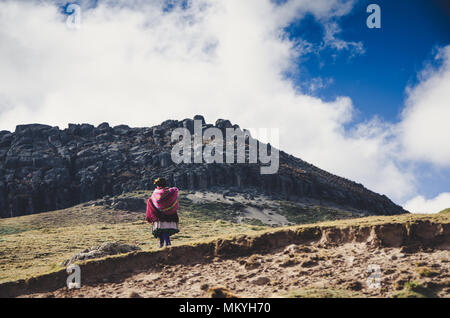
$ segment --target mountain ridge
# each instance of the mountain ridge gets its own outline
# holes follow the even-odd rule
[[[126,125],[111,126],[107,123],[102,123],[96,127],[89,124],[69,124],[67,129],[40,124],[18,125],[14,132],[0,131],[0,217],[10,217],[61,209],[107,196],[112,196],[136,190],[152,190],[154,178],[162,176],[166,177],[171,185],[184,189],[208,189],[214,191],[239,191],[251,196],[257,192],[293,201],[312,199],[359,210],[366,215],[381,214],[399,214],[407,212],[384,195],[380,195],[365,188],[360,184],[327,172],[282,151],[279,152],[279,172],[272,175],[260,175],[259,170],[261,163],[251,164],[214,164],[173,164],[170,152],[173,146],[171,135],[175,128],[185,128],[192,132],[194,120],[202,120],[204,129],[214,127],[221,129],[232,128],[240,129],[238,125],[232,125],[229,120],[218,119],[214,125],[206,123],[202,115],[196,115],[193,119],[167,120],[158,125],[150,127],[132,128]]]

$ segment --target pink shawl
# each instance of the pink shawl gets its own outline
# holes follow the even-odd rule
[[[147,204],[146,219],[149,222],[154,222],[162,220],[174,220],[178,221],[177,211],[179,207],[178,192],[178,188],[175,187],[171,188],[163,188],[157,187],[154,191],[152,195],[148,200]]]

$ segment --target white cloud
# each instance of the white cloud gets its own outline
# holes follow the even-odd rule
[[[355,110],[349,97],[339,97],[332,103],[298,92],[291,81],[283,77],[283,73],[294,66],[295,59],[302,51],[282,34],[282,27],[309,12],[328,28],[326,43],[337,50],[358,50],[361,44],[341,41],[337,36],[339,29],[336,23],[339,17],[350,12],[354,1],[326,0],[307,1],[296,0],[277,6],[268,0],[194,0],[186,11],[177,8],[170,12],[161,11],[162,1],[104,1],[95,9],[83,10],[81,27],[78,31],[69,30],[58,8],[51,3],[5,1],[0,4],[0,128],[13,130],[16,124],[38,122],[65,127],[69,122],[98,124],[107,121],[114,125],[147,126],[157,124],[167,119],[181,119],[203,113],[209,122],[224,117],[244,127],[281,127],[280,148],[331,172],[360,182],[371,189],[389,196],[399,203],[416,194],[415,173],[403,168],[398,158],[402,143],[396,138],[397,126],[376,119],[357,125],[350,131],[343,127],[352,121]],[[411,94],[410,109],[425,103],[426,93]],[[405,115],[404,136],[414,124],[408,124],[410,116]],[[440,136],[433,138],[434,130],[427,136],[440,142]],[[444,86],[435,85],[442,97]]]
[[[324,28],[325,29],[324,42],[323,47],[330,47],[334,48],[338,50],[349,50],[353,56],[359,54],[363,54],[365,51],[362,42],[358,41],[359,42],[351,41],[345,41],[336,37],[341,31],[339,25],[334,21],[329,23],[325,23]]]
[[[422,196],[417,196],[412,199],[408,201],[404,204],[405,209],[415,213],[436,213],[448,208],[450,208],[450,192],[446,192],[441,194],[431,199],[427,199]]]
[[[404,147],[405,155],[412,160],[418,160],[432,163],[444,167],[450,167],[450,54],[450,45],[440,49],[435,59],[443,63],[438,69],[427,68],[422,72],[421,81],[416,87],[410,89],[405,110],[404,108],[402,122],[399,127],[400,131],[401,140]]]

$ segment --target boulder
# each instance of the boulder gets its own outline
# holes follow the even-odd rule
[[[221,129],[224,133],[226,128],[233,128],[233,126],[229,120],[219,119],[218,119],[215,124],[216,127],[220,129]]]
[[[76,254],[69,259],[62,262],[61,266],[68,266],[76,262],[90,259],[101,258],[106,256],[113,255],[128,253],[135,251],[142,250],[138,247],[133,245],[121,244],[117,242],[108,242],[100,245],[96,246],[86,249],[81,252]]]
[[[193,118],[194,122],[196,120],[200,120],[203,126],[204,125],[206,124],[204,117],[201,115],[195,115]]]
[[[191,119],[186,119],[182,121],[182,127],[187,129],[190,133],[191,135],[194,134],[194,121]]]
[[[141,198],[117,198],[113,200],[112,206],[114,209],[130,211],[135,212],[145,212],[146,210],[147,205],[145,200]]]

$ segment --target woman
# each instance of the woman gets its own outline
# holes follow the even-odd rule
[[[167,246],[171,246],[170,236],[179,232],[178,226],[179,220],[177,212],[179,205],[178,194],[178,190],[176,187],[168,188],[166,180],[163,178],[157,178],[154,182],[156,188],[148,200],[147,205],[146,220],[150,223],[152,223],[152,232],[155,238],[160,238],[159,247],[164,247],[164,242]]]

